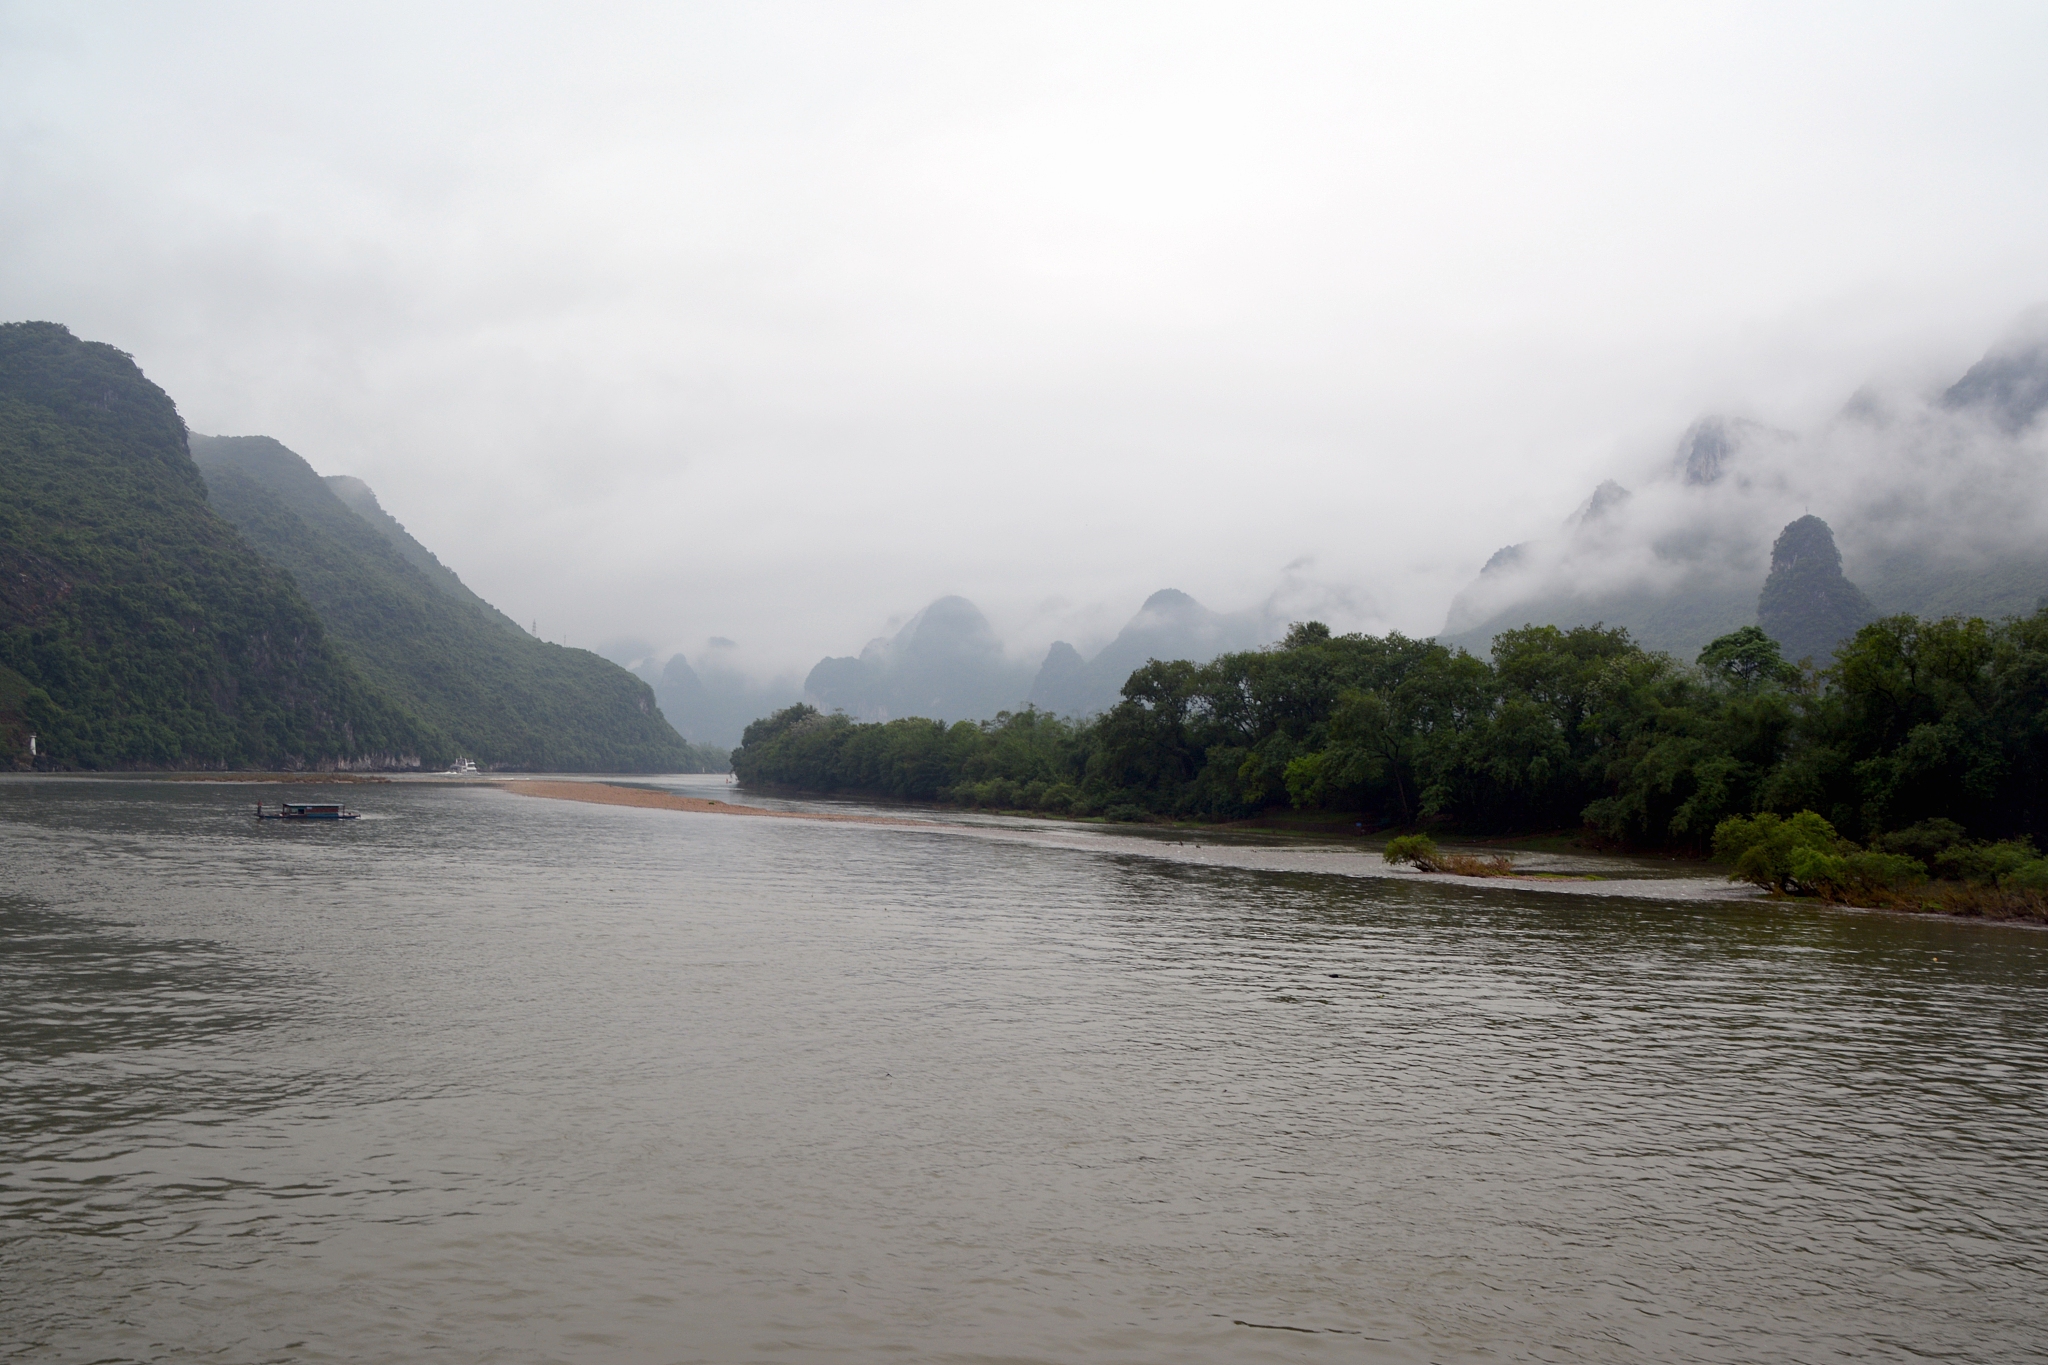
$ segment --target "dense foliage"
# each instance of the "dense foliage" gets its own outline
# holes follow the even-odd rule
[[[565,771],[666,772],[723,769],[725,754],[690,745],[662,717],[647,683],[598,655],[535,639],[467,591],[449,571],[434,575],[409,558],[381,526],[348,504],[296,454],[270,438],[194,438],[193,452],[216,507],[268,561],[288,570],[336,642],[365,676],[423,722],[443,752],[468,756],[487,767]]]
[[[233,528],[210,511],[203,483],[187,452],[185,427],[170,399],[114,347],[80,341],[56,323],[0,324],[0,762],[23,763],[32,731],[44,762],[75,767],[384,765],[416,760],[425,736],[414,721],[363,679],[333,647],[317,615],[285,576],[263,569]]]
[[[1944,818],[1980,840],[2048,834],[2048,611],[1995,625],[1978,620],[1885,618],[1860,629],[1822,673],[1790,667],[1765,632],[1749,626],[1713,641],[1692,665],[1637,648],[1622,629],[1527,627],[1496,636],[1489,660],[1405,636],[1334,636],[1317,622],[1297,626],[1273,649],[1226,655],[1206,665],[1153,661],[1130,675],[1118,706],[1092,722],[1076,723],[1029,710],[950,726],[914,719],[867,725],[797,706],[749,726],[733,766],[744,782],[763,786],[1121,817],[1243,818],[1279,808],[1325,811],[1379,827],[1442,824],[1471,831],[1524,831],[1589,825],[1621,844],[1706,849],[1729,817],[1811,811],[1845,838],[1868,840]]]
[[[1804,894],[1842,903],[2048,921],[2048,863],[2029,836],[2002,840],[1970,840],[1961,824],[1939,817],[1873,838],[1866,848],[1841,836],[1827,820],[1809,810],[1786,819],[1770,812],[1728,818],[1715,830],[1714,854],[1734,866],[1734,876],[1776,893]]]

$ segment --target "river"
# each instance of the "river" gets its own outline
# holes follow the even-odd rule
[[[427,781],[290,790],[352,801],[364,819],[318,828],[251,820],[283,787],[15,776],[0,787],[0,1358],[42,1361],[1644,1361],[2038,1360],[2048,1348],[2048,932],[1669,893],[1589,894],[1353,875],[1315,856],[1002,821],[979,830],[755,819],[543,800]]]

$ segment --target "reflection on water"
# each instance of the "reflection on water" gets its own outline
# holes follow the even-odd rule
[[[1545,895],[1145,857],[1126,846],[712,817],[533,800],[423,783],[350,790],[355,826],[296,830],[246,819],[247,787],[0,779],[0,1355],[30,1360],[1249,1360],[2036,1359],[2045,1345],[2034,1282],[2048,1238],[2047,934],[2019,929],[1731,903]]]

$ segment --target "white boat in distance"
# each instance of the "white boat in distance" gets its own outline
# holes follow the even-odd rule
[[[475,775],[480,771],[473,762],[466,758],[458,758],[443,775],[460,776]]]

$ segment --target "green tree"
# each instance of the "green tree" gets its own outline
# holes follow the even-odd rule
[[[1711,641],[1698,656],[1697,663],[1702,671],[1735,687],[1747,690],[1773,684],[1786,685],[1798,680],[1798,669],[1784,660],[1777,642],[1757,626],[1746,626]]]

